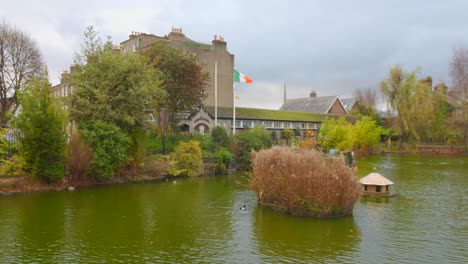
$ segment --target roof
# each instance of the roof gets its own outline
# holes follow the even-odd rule
[[[286,111],[265,109],[250,108],[236,107],[236,118],[239,119],[264,120],[283,121],[299,121],[316,122],[320,122],[324,121],[326,117],[333,117],[338,118],[344,116],[342,115],[318,114],[314,113]],[[233,111],[232,107],[218,107],[218,118],[226,118],[230,119],[233,118]],[[214,106],[205,106],[204,108],[213,118],[215,114]],[[357,120],[357,116],[345,116],[348,121],[353,122]]]
[[[392,185],[393,183],[382,175],[376,172],[373,172],[363,178],[359,180],[360,183],[366,185],[377,185],[381,186]]]
[[[347,98],[345,99],[341,99],[341,101],[346,111],[347,112],[349,113],[352,109],[356,103],[357,101],[357,99],[355,98]]]
[[[293,99],[287,99],[285,104],[284,103],[279,110],[288,111],[302,112],[306,112],[320,114],[325,114],[329,111],[333,104],[339,98],[336,96],[328,96],[324,97],[313,97]]]

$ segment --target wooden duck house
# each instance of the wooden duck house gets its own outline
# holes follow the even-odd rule
[[[393,182],[389,180],[382,175],[374,171],[363,178],[359,180],[363,194],[389,194],[390,190],[389,186],[394,184],[393,183]]]

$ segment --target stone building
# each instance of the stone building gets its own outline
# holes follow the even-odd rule
[[[285,129],[298,129],[303,136],[309,131],[316,131],[320,129],[321,124],[327,117],[332,118],[338,118],[343,115],[321,114],[264,109],[236,107],[236,130],[240,132],[245,129],[252,128],[258,126],[263,127],[271,133],[276,133],[278,138],[280,138],[281,131]],[[210,133],[212,128],[215,126],[214,120],[215,110],[213,106],[206,106],[191,113],[186,113],[179,125],[181,130],[187,132]],[[224,127],[229,131],[232,131],[233,117],[233,111],[232,107],[218,107],[218,125]],[[345,115],[346,120],[353,123],[357,120],[357,116]]]
[[[200,62],[203,66],[203,70],[209,74],[208,84],[206,89],[207,97],[204,101],[205,106],[215,106],[215,81],[217,81],[218,106],[225,107],[233,107],[233,83],[234,55],[228,52],[227,48],[227,44],[223,37],[215,35],[210,45],[194,41],[184,35],[181,28],[172,28],[172,30],[168,35],[162,36],[137,32],[132,32],[127,40],[123,41],[120,46],[122,52],[136,52],[142,50],[149,49],[153,43],[161,41],[167,43],[172,47],[181,49],[190,54],[195,54]],[[215,77],[215,64],[217,64],[217,79]]]
[[[72,90],[73,92],[73,88],[72,86],[68,84],[66,80],[69,73],[71,73],[70,74],[75,72],[75,67],[76,66],[72,65],[70,67],[70,71],[65,71],[61,74],[60,83],[56,85],[51,87],[51,91],[53,96],[60,97],[66,97],[71,94]]]

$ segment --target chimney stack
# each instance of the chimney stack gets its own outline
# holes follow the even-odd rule
[[[313,90],[312,92],[311,90],[310,97],[317,97],[317,94],[315,90]]]
[[[68,75],[68,73],[66,70],[62,72],[61,77],[61,83],[65,82]]]
[[[71,64],[70,69],[70,74],[72,74],[76,72],[76,68],[75,64]]]

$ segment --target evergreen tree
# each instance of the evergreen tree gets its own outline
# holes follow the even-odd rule
[[[21,104],[21,112],[13,123],[20,132],[19,141],[22,155],[25,161],[26,168],[34,177],[43,177],[50,181],[56,181],[64,177],[65,172],[64,167],[67,135],[66,131],[67,123],[66,115],[63,106],[51,93],[51,88],[46,77],[41,77],[33,80],[25,89],[19,93],[19,100]]]

